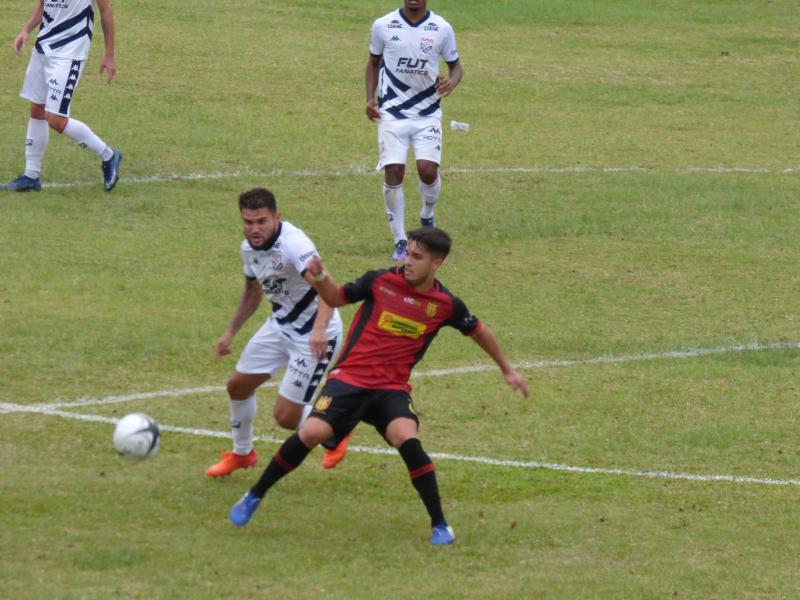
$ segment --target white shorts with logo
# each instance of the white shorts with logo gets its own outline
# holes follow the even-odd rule
[[[415,160],[427,160],[441,165],[442,143],[442,130],[440,118],[435,117],[422,117],[398,120],[381,118],[378,125],[378,140],[379,156],[376,170],[380,170],[390,164],[406,164],[409,146],[413,147]]]
[[[47,112],[67,117],[69,116],[72,99],[86,61],[68,58],[50,57],[40,53],[34,48],[28,65],[20,95],[34,103],[45,105]]]
[[[244,374],[268,374],[272,376],[285,367],[285,372],[279,387],[279,394],[292,402],[299,404],[308,404],[312,402],[327,368],[335,359],[341,345],[342,335],[342,323],[338,313],[334,313],[327,330],[328,340],[328,349],[325,356],[320,360],[313,356],[309,345],[310,334],[290,336],[271,316],[249,341],[241,354],[236,367],[237,371]]]

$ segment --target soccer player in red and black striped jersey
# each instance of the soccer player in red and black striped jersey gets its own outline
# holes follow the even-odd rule
[[[411,369],[420,361],[439,329],[449,325],[471,337],[498,364],[507,384],[527,397],[528,389],[525,379],[513,369],[490,330],[471,314],[463,302],[434,278],[450,250],[451,240],[445,232],[432,226],[409,232],[408,254],[402,267],[368,272],[354,282],[340,286],[333,280],[318,257],[312,258],[306,265],[319,294],[329,306],[339,306],[364,301],[351,324],[341,355],[331,371],[311,414],[299,432],[287,439],[276,453],[258,482],[230,510],[230,520],[237,525],[245,525],[270,487],[285,475],[300,465],[314,447],[333,438],[339,442],[345,441],[360,420],[373,425],[386,441],[398,450],[408,468],[412,483],[419,494],[431,518],[432,530],[431,544],[451,544],[456,538],[444,517],[433,463],[417,438],[418,418],[413,409],[409,381]]]

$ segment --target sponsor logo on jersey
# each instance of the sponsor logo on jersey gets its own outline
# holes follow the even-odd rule
[[[439,31],[439,26],[436,22],[432,22],[423,27],[424,32],[425,31]]]
[[[394,291],[382,285],[379,285],[378,288],[381,292],[393,297],[397,295],[398,294]]]
[[[49,84],[53,86],[58,86],[59,84],[56,78],[50,78],[48,81]]]
[[[403,299],[404,302],[415,306],[421,306],[422,304],[420,301],[414,298],[406,296]]]
[[[438,135],[442,134],[441,133],[441,131],[438,127],[432,126],[430,128],[429,126],[428,132]]]
[[[425,309],[426,314],[430,317],[434,317],[437,314],[439,306],[437,303],[432,302],[428,302]]]
[[[395,70],[396,73],[418,75],[427,75],[428,71],[425,66],[430,62],[428,59],[423,59],[402,57],[398,59],[397,66]]]
[[[299,257],[299,261],[303,261],[315,255],[315,253],[314,251],[310,251],[304,254]]]
[[[397,19],[393,19],[388,25],[389,30],[390,29],[402,29],[403,27],[402,23],[398,20]]]
[[[319,412],[324,412],[328,409],[332,402],[332,397],[328,396],[320,396],[317,400],[314,405],[314,409]]]
[[[398,336],[407,337],[411,339],[418,339],[426,332],[427,328],[425,324],[409,319],[384,310],[381,314],[377,324],[378,328]]]
[[[434,40],[431,38],[420,38],[420,48],[425,54],[430,53],[433,49]]]

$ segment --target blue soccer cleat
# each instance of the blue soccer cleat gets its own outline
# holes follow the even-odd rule
[[[435,227],[435,219],[433,216],[430,218],[424,218],[420,217],[420,225],[423,227]]]
[[[37,178],[31,178],[23,174],[15,179],[1,186],[0,189],[7,191],[23,192],[32,191],[41,191],[41,181]]]
[[[407,240],[403,239],[395,243],[395,248],[392,256],[392,260],[398,261],[406,259],[408,253],[407,248]]]
[[[119,166],[122,159],[122,153],[117,149],[113,148],[113,153],[110,159],[102,162],[101,167],[103,175],[103,183],[105,192],[111,191],[115,186],[119,179]]]
[[[229,515],[230,520],[234,525],[243,526],[247,524],[262,500],[255,495],[249,490],[243,497],[232,506]]]
[[[430,539],[430,545],[445,545],[452,544],[455,540],[455,536],[452,527],[449,526],[443,521],[438,524],[433,526],[432,531],[432,535]]]

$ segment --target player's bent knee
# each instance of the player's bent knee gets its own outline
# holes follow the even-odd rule
[[[321,419],[311,416],[305,423],[299,432],[299,436],[304,445],[309,448],[313,448],[334,435],[332,427],[326,422]]]
[[[46,119],[50,127],[51,128],[59,133],[63,133],[64,130],[67,124],[68,119],[65,117],[51,113],[46,113]]]
[[[276,406],[273,412],[274,419],[279,426],[286,429],[295,430],[300,420],[300,414],[294,414],[296,413],[280,409]]]
[[[34,119],[41,120],[46,120],[46,114],[45,105],[33,103],[31,103],[30,110],[30,117]]]

